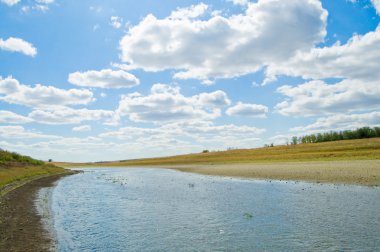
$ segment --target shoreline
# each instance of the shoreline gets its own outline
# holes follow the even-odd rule
[[[183,172],[194,173],[206,175],[243,178],[244,179],[251,179],[289,181],[301,181],[319,183],[342,184],[350,185],[373,186],[380,186],[380,160],[348,160],[344,161],[325,161],[303,162],[260,163],[212,164],[175,165],[148,166],[151,167],[157,167],[177,170]]]
[[[54,247],[54,239],[45,227],[41,216],[36,206],[36,200],[40,189],[52,187],[60,178],[73,174],[70,172],[55,174],[33,179],[18,185],[16,187],[0,197],[0,251],[52,251]]]
[[[300,181],[322,183],[327,183],[368,186],[380,186],[380,160],[347,160],[342,161],[287,162],[277,163],[251,163],[229,164],[203,164],[181,165],[159,165],[137,166],[123,166],[127,168],[159,168],[172,169],[185,172],[216,176],[233,177],[249,179]],[[42,198],[38,199],[38,193],[43,189],[49,190],[61,178],[73,174],[69,172],[35,178],[28,181],[23,181],[18,184],[13,185],[13,189],[8,191],[0,197],[0,251],[54,251],[55,245],[54,235],[46,228],[46,220],[52,216],[43,217],[44,213],[38,210],[38,205],[41,205]]]

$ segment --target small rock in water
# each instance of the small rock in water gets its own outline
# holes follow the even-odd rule
[[[246,219],[250,219],[254,216],[253,215],[249,213],[245,213],[244,215]]]

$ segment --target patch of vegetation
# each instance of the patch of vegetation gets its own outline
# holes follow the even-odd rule
[[[5,164],[16,163],[32,165],[41,165],[45,164],[45,162],[38,160],[36,160],[28,156],[24,156],[14,152],[11,152],[3,150],[0,149],[0,165]]]
[[[312,134],[299,137],[293,136],[291,143],[294,145],[301,143],[316,143],[333,141],[357,139],[372,138],[380,137],[380,127],[376,127],[372,128],[368,127],[363,127],[355,130],[335,131],[326,132],[324,133]]]
[[[16,153],[3,150],[0,149],[0,189],[8,184],[19,181],[27,179],[44,175],[60,173],[66,171],[62,168],[51,164],[48,164],[43,161],[34,159],[30,157],[21,155]]]

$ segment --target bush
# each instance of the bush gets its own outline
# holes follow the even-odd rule
[[[294,145],[298,143],[314,143],[332,141],[344,140],[355,139],[360,139],[367,138],[380,137],[380,127],[376,127],[372,128],[368,127],[363,127],[355,130],[335,131],[333,131],[322,133],[307,135],[297,138],[296,136],[292,137],[292,142],[290,142]]]

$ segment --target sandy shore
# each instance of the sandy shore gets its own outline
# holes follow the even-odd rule
[[[4,196],[0,198],[0,251],[53,251],[53,242],[50,236],[43,226],[41,220],[41,218],[37,213],[35,205],[36,194],[40,188],[47,187],[51,187],[60,178],[69,174],[61,174],[42,178],[29,182],[11,191]]]
[[[271,163],[235,164],[196,165],[185,165],[163,166],[162,167],[174,169],[185,172],[199,173],[199,174],[249,178],[273,180],[285,180],[306,181],[326,183],[353,184],[371,186],[380,186],[380,160],[356,160],[354,161],[334,161],[312,162],[275,163]]]

